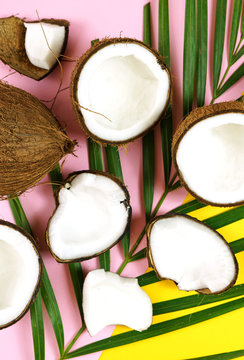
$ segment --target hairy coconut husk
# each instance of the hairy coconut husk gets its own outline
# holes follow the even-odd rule
[[[188,192],[198,200],[208,205],[223,207],[226,207],[236,205],[242,205],[243,201],[238,202],[233,204],[218,204],[208,201],[200,196],[190,189],[183,176],[179,168],[176,160],[177,152],[180,143],[182,139],[187,132],[191,128],[197,123],[206,119],[209,117],[222,114],[231,113],[244,113],[244,103],[241,101],[228,101],[230,102],[225,102],[208,105],[194,109],[179,125],[173,137],[172,144],[172,155],[173,163],[178,175],[181,182]]]
[[[155,50],[143,42],[136,39],[126,38],[105,38],[94,44],[79,58],[75,67],[73,71],[71,79],[70,88],[71,99],[74,111],[77,118],[81,127],[89,138],[92,138],[92,140],[104,146],[108,144],[115,146],[120,146],[125,145],[130,142],[135,140],[147,134],[151,130],[162,120],[171,101],[172,95],[172,80],[170,71],[164,61],[163,57]],[[79,104],[77,94],[77,89],[79,77],[82,70],[87,61],[96,53],[103,48],[109,45],[117,43],[131,43],[138,44],[143,47],[150,51],[157,59],[158,64],[160,65],[163,70],[167,71],[169,77],[170,83],[167,99],[165,106],[162,112],[156,121],[147,129],[139,134],[129,139],[122,141],[113,141],[105,140],[97,136],[91,132],[87,127],[83,116],[80,109],[84,108],[86,110],[97,113],[82,106],[84,104]],[[104,115],[100,114],[105,117]]]
[[[25,37],[26,29],[24,25],[24,21],[17,17],[12,16],[10,17],[0,19],[0,60],[1,60],[15,70],[20,73],[36,80],[40,80],[47,76],[53,69],[57,66],[58,62],[55,63],[53,67],[49,70],[44,69],[34,66],[29,60],[26,53],[25,48]],[[65,38],[62,50],[61,51],[61,55],[63,55],[66,48],[68,38],[69,26],[69,22],[65,20],[51,19],[41,19],[40,22],[43,22],[57,25],[65,27]],[[40,21],[32,21],[34,23]]]
[[[30,94],[22,90],[0,82],[0,199],[4,199],[8,196],[13,197],[22,193],[35,184],[45,175],[52,170],[58,161],[65,155],[73,152],[75,143],[71,141],[49,109],[36,98]]]

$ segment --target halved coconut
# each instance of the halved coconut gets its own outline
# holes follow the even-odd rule
[[[40,285],[42,270],[42,264],[39,252],[36,246],[34,239],[22,229],[17,226],[5,221],[0,220],[0,294],[0,329],[10,326],[20,319],[27,311],[36,297]]]
[[[195,109],[190,114],[180,125],[174,136],[172,149],[174,162],[175,167],[182,183],[191,194],[202,202],[216,206],[231,206],[240,204],[244,204],[244,104],[236,101],[216,104]]]
[[[89,49],[79,60],[73,72],[71,84],[71,96],[74,109],[78,119],[88,135],[98,142],[120,145],[133,140],[143,135],[161,119],[169,104],[171,93],[171,79],[169,71],[164,63],[162,58],[157,52],[138,40],[123,38],[102,40]]]
[[[129,225],[131,217],[131,208],[129,204],[129,195],[127,190],[122,182],[110,174],[97,171],[81,171],[68,177],[63,187],[61,187],[58,193],[58,206],[49,222],[46,234],[47,243],[52,254],[57,261],[62,262],[73,262],[91,258],[104,252],[117,243],[123,236]]]
[[[203,223],[194,218],[184,215],[174,214],[170,215],[156,217],[149,225],[147,231],[149,259],[157,275],[161,279],[170,279],[177,283],[178,289],[188,291],[195,290],[201,293],[219,293],[228,289],[233,286],[236,280],[238,272],[238,265],[235,257],[229,245],[220,234]]]
[[[21,19],[13,16],[0,19],[0,59],[18,72],[36,80],[40,80],[49,74],[58,64],[56,57],[58,58],[63,55],[67,44],[69,26],[69,22],[65,20],[53,19],[43,19],[39,21],[29,22],[25,22]],[[51,52],[49,48],[53,50]],[[53,55],[54,52],[56,56]]]
[[[95,335],[108,325],[124,325],[139,331],[146,330],[152,323],[152,304],[148,295],[142,290],[138,284],[138,280],[133,278],[128,278],[122,277],[117,274],[110,272],[106,272],[102,269],[90,271],[84,281],[83,292],[83,308],[85,321],[87,329],[91,336]]]

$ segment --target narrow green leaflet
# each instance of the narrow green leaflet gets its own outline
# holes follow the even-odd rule
[[[42,308],[41,293],[39,292],[34,303],[32,305],[30,309],[31,320],[32,326],[32,331],[34,348],[35,360],[45,360],[45,343],[44,330],[43,315]]]
[[[162,151],[163,155],[164,174],[165,188],[167,187],[169,182],[172,162],[171,151],[171,147],[173,131],[172,106],[172,104],[170,104],[160,124],[161,132]],[[168,0],[159,0],[158,17],[158,48],[159,52],[163,57],[165,62],[170,70],[170,52],[169,29],[169,19]]]
[[[122,182],[123,181],[123,177],[120,159],[118,148],[110,145],[107,145],[105,149],[107,159],[108,171],[112,174],[119,178]],[[122,240],[121,240],[124,253],[124,256],[127,257],[129,251],[130,243],[130,235],[129,230],[124,236]]]
[[[129,259],[129,262],[131,262],[145,258],[147,255],[147,253],[146,248],[143,248],[142,250],[138,252]]]
[[[196,33],[195,24],[196,18],[195,11],[195,0],[186,0],[185,4],[185,19],[184,42],[183,67],[183,119],[192,109],[193,98],[194,92],[195,66],[195,57],[196,59],[195,52]]]
[[[244,356],[244,350],[238,350],[236,351],[235,351],[223,353],[212,355],[200,357],[188,359],[185,360],[229,360],[238,358],[242,356]]]
[[[231,242],[230,244],[232,249],[235,254],[236,254],[240,252],[244,251],[244,238],[242,238]]]
[[[102,157],[101,146],[97,143],[93,141],[90,139],[88,139],[88,144],[89,162],[89,166],[91,170],[96,170],[103,171],[103,162]]]
[[[239,50],[233,57],[232,62],[233,64],[241,58],[244,54],[244,44]]]
[[[229,48],[229,63],[232,63],[232,58],[234,53],[236,42],[241,15],[242,4],[242,0],[234,0],[234,2],[232,18],[231,30]]]
[[[154,170],[155,166],[154,165],[155,161],[154,148],[154,132],[152,129],[149,133],[144,136],[142,140],[143,172],[143,182],[144,200],[146,223],[150,218],[153,202],[154,190]],[[144,6],[143,17],[143,40],[147,45],[151,46],[151,33],[150,10],[150,3],[148,3]]]
[[[244,296],[244,284],[240,284],[242,285],[237,285],[233,287],[227,291],[221,294],[208,296],[200,294],[192,295],[175,299],[159,302],[153,304],[153,315],[159,315],[189,309],[195,307],[206,305],[214,303],[221,301],[228,300],[237,297]]]
[[[78,262],[74,263],[71,263],[68,265],[72,281],[79,310],[82,321],[83,324],[84,322],[84,318],[82,304],[82,298],[83,298],[82,294],[84,278],[82,268],[80,263]]]
[[[63,182],[63,178],[60,170],[60,166],[59,163],[57,163],[53,170],[49,173],[49,175],[52,185],[54,195],[59,186],[60,183],[60,186]],[[56,197],[55,200],[56,202]],[[56,204],[57,206],[57,203]]]
[[[197,105],[198,107],[203,106],[205,102],[206,77],[207,73],[207,49],[208,27],[208,13],[207,0],[201,0],[197,2],[197,18],[196,51],[196,83]]]
[[[57,342],[59,349],[60,355],[63,353],[64,349],[64,334],[62,321],[60,313],[54,292],[52,287],[45,267],[43,267],[42,281],[41,290],[41,295],[46,308],[53,327]]]
[[[175,212],[173,213],[177,213],[184,214],[189,213],[202,208],[205,207],[206,207],[206,205],[196,200],[192,200],[192,201],[186,203],[170,211],[170,213]]]
[[[150,3],[148,3],[144,6],[143,13],[143,42],[150,46],[151,46],[151,22],[150,15],[151,17],[150,8]]]
[[[64,334],[62,321],[56,298],[48,276],[44,263],[43,264],[43,270],[41,286],[40,291],[38,296],[41,294],[53,327],[60,353],[61,354],[64,348]],[[33,235],[32,231],[27,218],[20,202],[18,198],[9,200],[10,206],[17,225],[23,228],[32,235]],[[44,330],[42,325],[41,327],[41,323],[40,317],[42,317],[42,308],[39,308],[40,304],[39,302],[36,306],[31,318],[32,320],[32,327],[40,325],[40,327],[35,329],[33,333],[37,337],[41,339],[44,338]],[[33,338],[34,342],[34,347],[39,344],[39,340],[37,343]],[[38,337],[37,334],[38,328],[41,333]],[[35,316],[37,316],[40,318],[35,320]],[[43,346],[45,349],[44,341],[43,339]],[[39,352],[38,348],[36,352]]]
[[[203,322],[204,321],[211,319],[244,307],[244,297],[236,300],[232,301],[200,311],[174,319],[158,323],[153,325],[148,329],[144,331],[140,332],[136,331],[131,331],[121,334],[116,335],[109,338],[104,339],[85,346],[74,351],[69,353],[65,358],[68,359],[83,355],[124,345],[132,343],[164,334]]]
[[[218,229],[222,227],[230,224],[244,218],[244,205],[241,206],[237,207],[236,207],[226,211],[220,214],[214,216],[210,218],[204,220],[204,223],[208,225],[214,229]]]
[[[242,78],[243,78],[244,72],[244,64],[243,62],[240,66],[228,79],[217,92],[215,98],[217,98],[230,88],[233,85]]]
[[[225,32],[226,14],[226,8],[227,0],[217,0],[216,10],[215,23],[214,47],[213,62],[213,98],[216,98],[216,92],[218,85],[221,68],[222,62],[223,51],[224,43]]]
[[[82,268],[80,263],[70,263],[69,265],[69,269],[74,289],[77,301],[77,303],[80,313],[81,319],[83,320],[82,298],[81,294],[82,294],[83,275]],[[54,169],[49,175],[51,178],[53,182],[60,181],[62,181],[63,177],[62,176],[59,165],[57,165]],[[54,190],[53,192],[55,197],[55,189],[53,189]]]
[[[169,30],[169,17],[168,0],[159,0],[158,17],[158,49],[159,53],[163,56],[164,60],[164,61],[169,68],[171,67],[170,60],[170,51]]]

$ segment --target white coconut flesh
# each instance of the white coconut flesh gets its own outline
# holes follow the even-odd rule
[[[162,69],[158,63],[155,55],[141,45],[134,43],[116,43],[104,47],[91,56],[82,69],[77,84],[77,97],[80,105],[99,114],[94,113],[81,108],[85,124],[89,131],[98,137],[105,140],[112,141],[125,141],[136,136],[146,130],[156,122],[165,107],[168,97],[170,81],[167,71]]]
[[[193,192],[202,198],[210,202],[218,204],[233,204],[244,200],[244,113],[227,113],[213,116],[199,122],[188,130],[180,142],[177,150],[176,159],[179,169],[185,182]]]
[[[89,272],[84,282],[83,293],[83,309],[86,326],[91,336],[95,335],[108,325],[124,325],[139,331],[146,330],[152,323],[152,304],[149,296],[139,287],[137,279],[125,278],[110,272],[106,272],[102,269],[100,269]]]
[[[38,283],[40,270],[39,265],[39,259],[31,241],[18,231],[6,225],[0,225],[0,294],[0,327],[4,326],[18,318],[21,315],[32,298],[36,287]]]
[[[75,259],[94,256],[99,253],[112,246],[123,234],[127,226],[130,208],[124,203],[127,202],[125,193],[119,184],[107,176],[90,173],[81,173],[74,178],[71,183],[66,184],[59,192],[59,205],[49,224],[48,233],[49,242],[53,253],[61,260]]]
[[[41,22],[42,23],[36,22],[38,23],[24,23],[26,28],[25,41],[25,48],[27,56],[30,62],[34,65],[38,67],[43,69],[50,70],[57,60],[60,55],[64,43],[65,37],[65,27],[63,26]]]
[[[150,236],[150,250],[155,268],[160,277],[170,279],[176,282],[179,289],[188,291],[192,290],[209,289],[212,293],[224,291],[234,280],[237,272],[233,255],[226,242],[213,230],[201,223],[187,217],[176,215],[168,218],[161,218],[152,225]]]

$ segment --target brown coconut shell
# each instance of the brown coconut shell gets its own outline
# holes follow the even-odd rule
[[[50,110],[35,97],[24,91],[4,83],[0,82],[0,200],[9,197],[14,197],[21,194],[29,188],[33,186],[55,167],[58,161],[65,155],[73,152],[74,146],[74,142],[70,140]]]
[[[24,316],[31,306],[35,300],[37,296],[41,284],[42,274],[43,268],[41,256],[35,240],[29,233],[22,228],[14,224],[0,219],[0,225],[8,226],[9,227],[17,231],[18,231],[28,239],[31,243],[38,257],[39,267],[39,275],[35,288],[29,301],[24,309],[19,316],[15,319],[3,325],[0,325],[0,330],[4,328],[8,327],[14,324],[18,321]]]
[[[127,224],[123,233],[113,244],[104,250],[96,254],[90,256],[74,259],[68,259],[64,260],[59,258],[52,250],[49,239],[49,225],[54,215],[58,208],[59,204],[59,192],[63,187],[65,185],[58,187],[56,194],[55,192],[56,207],[53,213],[48,222],[48,223],[45,235],[45,239],[50,252],[57,262],[62,263],[71,263],[78,262],[91,259],[104,253],[111,248],[117,244],[122,239],[129,229],[130,224],[132,215],[132,209],[130,205],[130,196],[128,191],[125,185],[120,179],[109,173],[96,170],[85,170],[81,171],[74,172],[69,175],[64,182],[64,184],[71,183],[77,175],[84,174],[82,173],[87,173],[96,175],[100,175],[108,178],[117,183],[122,189],[125,195],[126,199],[124,205],[128,212]]]
[[[184,217],[196,222],[197,223],[205,226],[215,233],[226,245],[228,248],[232,256],[235,266],[235,275],[233,279],[229,285],[221,291],[215,292],[211,292],[208,288],[202,289],[197,289],[196,291],[201,294],[218,294],[222,293],[226,291],[234,285],[237,279],[238,274],[239,270],[238,263],[234,253],[228,242],[224,239],[224,237],[215,230],[203,222],[202,222],[195,218],[185,214],[174,213],[170,213],[170,214],[158,216],[152,219],[148,225],[146,230],[147,242],[147,254],[148,260],[150,265],[154,270],[158,279],[163,280],[169,280],[173,281],[172,279],[166,278],[161,277],[157,270],[157,269],[154,262],[150,243],[150,238],[152,226],[159,220],[173,217],[178,216]],[[174,281],[176,285],[178,284]]]
[[[229,113],[240,113],[244,114],[244,103],[239,101],[231,101],[229,102],[218,103],[210,105],[197,108],[192,111],[179,125],[173,137],[172,146],[172,155],[174,166],[181,182],[188,192],[193,196],[199,201],[208,205],[223,207],[227,207],[236,205],[240,205],[244,204],[244,199],[240,202],[229,204],[222,204],[211,202],[201,197],[193,191],[190,188],[186,182],[178,166],[176,158],[179,145],[182,139],[187,132],[189,130],[196,124],[210,117],[217,115]]]
[[[37,67],[32,64],[29,60],[26,53],[25,48],[25,37],[26,29],[24,25],[24,21],[17,17],[12,16],[10,17],[0,19],[0,60],[1,60],[15,70],[20,73],[36,80],[40,80],[47,76],[58,64],[58,62],[55,63],[52,68],[48,70]],[[39,22],[42,22],[66,27],[65,28],[65,38],[64,42],[59,59],[61,59],[65,51],[67,44],[69,29],[69,23],[67,20],[51,19],[43,19]],[[30,23],[35,23],[39,21],[27,22]]]
[[[88,137],[92,138],[96,142],[102,145],[106,145],[108,144],[112,145],[117,146],[123,145],[135,140],[145,135],[153,128],[162,120],[171,101],[172,91],[172,81],[171,74],[167,66],[164,62],[163,58],[158,52],[147,45],[141,41],[135,39],[127,38],[106,38],[102,40],[97,42],[83,54],[77,62],[72,74],[70,88],[72,105],[77,118],[83,130],[84,130]],[[156,58],[158,63],[162,69],[166,71],[169,77],[169,89],[166,103],[164,108],[158,119],[147,129],[136,136],[126,140],[122,141],[111,141],[100,138],[91,132],[87,127],[83,116],[80,110],[82,105],[83,104],[79,104],[77,96],[77,86],[80,74],[84,66],[89,59],[93,55],[105,47],[117,43],[131,43],[138,44],[143,47],[150,51]]]

